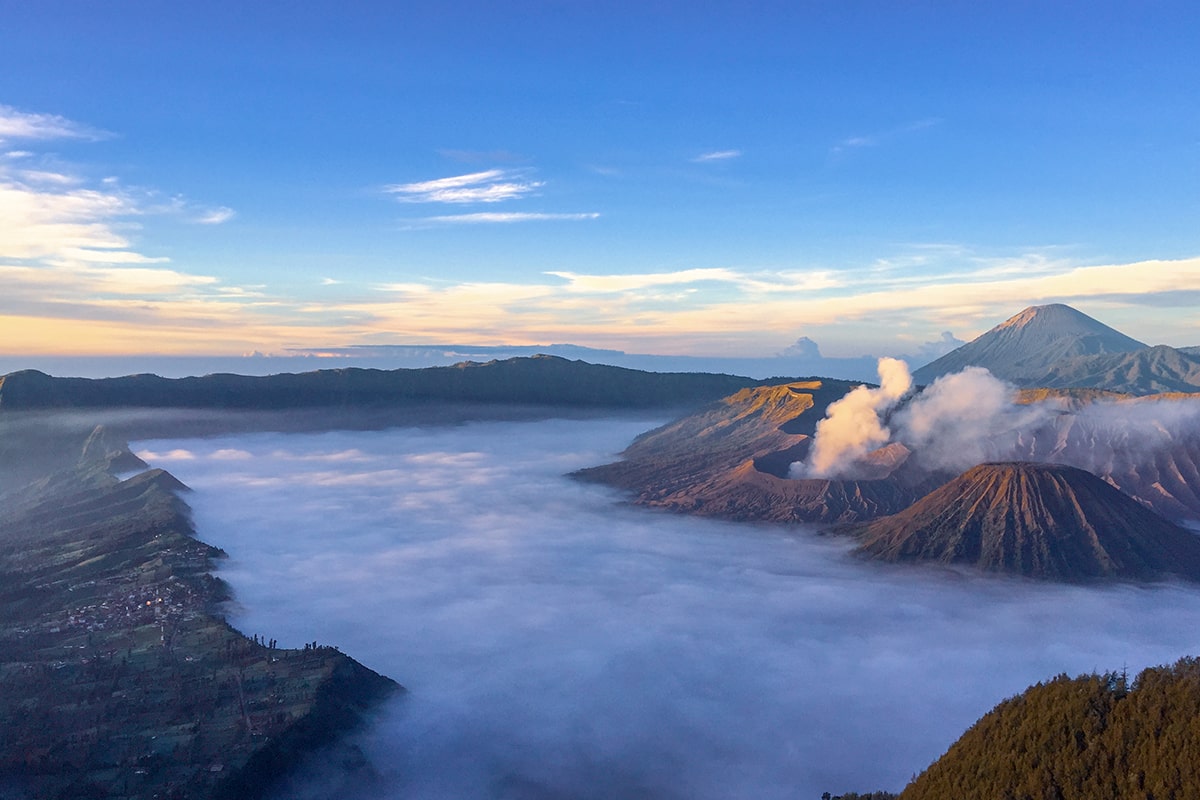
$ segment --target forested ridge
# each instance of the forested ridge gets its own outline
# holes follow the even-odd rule
[[[1200,659],[1188,656],[1172,665],[1145,669],[1131,682],[1121,673],[1094,674],[1071,678],[1062,674],[1001,703],[967,731],[948,751],[900,793],[901,800],[963,800],[967,798],[1006,800],[1176,800],[1200,797]]]

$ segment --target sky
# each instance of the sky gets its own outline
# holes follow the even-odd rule
[[[966,341],[1033,303],[1066,302],[1149,344],[1199,345],[1200,251],[1200,62],[1193,47],[1200,11],[1193,3],[748,2],[601,4],[574,2],[85,2],[0,2],[0,356],[281,354],[300,348],[465,342],[482,345],[570,343],[645,354],[770,357],[807,335],[826,356],[907,355],[951,335]]]

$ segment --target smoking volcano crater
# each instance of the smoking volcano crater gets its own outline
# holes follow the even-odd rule
[[[940,488],[952,483],[962,492],[969,483],[954,483],[955,477],[982,463],[1001,462],[1060,465],[1084,471],[1125,500],[1128,518],[1143,520],[1147,531],[1168,528],[1186,536],[1173,522],[1200,519],[1200,401],[1172,397],[1127,398],[1104,393],[1060,391],[1023,392],[976,366],[942,378],[915,392],[905,364],[885,359],[880,364],[880,386],[851,386],[844,382],[809,381],[746,389],[685,418],[640,436],[623,454],[624,460],[577,474],[632,490],[635,503],[731,519],[835,525],[838,532],[863,532],[848,526],[900,513]],[[917,546],[923,557],[1048,578],[1145,578],[1167,574],[1196,576],[1188,556],[1177,570],[1152,557],[1085,556],[1089,547],[1076,548],[1079,564],[1055,567],[1054,544],[1032,541],[1055,530],[1085,537],[1096,527],[1086,520],[1109,513],[1087,508],[1080,519],[1049,512],[1043,517],[1023,515],[1022,505],[1054,510],[1060,502],[1049,484],[1033,480],[1021,496],[1003,493],[991,501],[1020,523],[1008,532],[1044,555],[974,559]],[[1078,503],[1100,502],[1100,490],[1072,492]],[[1153,550],[1157,545],[1145,542],[1130,547]]]

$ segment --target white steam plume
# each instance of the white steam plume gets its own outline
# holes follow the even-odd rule
[[[819,421],[809,460],[791,465],[792,478],[862,478],[865,455],[894,441],[911,452],[908,463],[927,471],[961,472],[986,461],[1020,460],[1071,464],[1101,475],[1136,469],[1136,464],[1153,462],[1156,455],[1178,447],[1200,435],[1200,402],[1175,400],[1099,402],[1071,410],[1062,402],[1053,400],[1026,404],[1017,402],[1017,388],[976,365],[942,377],[900,406],[884,423],[883,417],[900,402],[910,385],[905,365],[888,359],[880,361],[881,388],[872,390],[862,385],[828,407],[826,419]]]
[[[927,469],[944,469],[959,472],[986,461],[1009,457],[1013,437],[1020,432],[1032,430],[1052,416],[1058,408],[1045,404],[1021,405],[1015,402],[1016,387],[995,377],[984,367],[970,366],[958,373],[942,376],[894,415],[896,438],[913,451],[920,464]]]
[[[877,366],[881,386],[873,389],[864,385],[858,387],[828,407],[825,418],[818,423],[812,450],[807,461],[792,464],[791,477],[804,478],[845,477],[853,473],[857,461],[872,450],[888,442],[891,434],[879,416],[890,410],[911,389],[912,381],[906,362],[891,358],[881,358]]]

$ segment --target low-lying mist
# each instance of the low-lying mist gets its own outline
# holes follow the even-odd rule
[[[1188,586],[1061,586],[925,568],[877,566],[848,556],[849,542],[815,536],[807,529],[736,524],[653,512],[624,505],[619,494],[563,476],[575,468],[605,462],[653,422],[559,420],[313,434],[243,434],[226,438],[144,442],[135,449],[188,484],[199,537],[230,552],[219,571],[237,593],[233,624],[295,648],[313,640],[338,647],[411,690],[387,706],[359,742],[381,777],[356,789],[361,798],[817,798],[824,791],[899,789],[996,702],[1056,673],[1139,668],[1200,651],[1200,589]],[[329,797],[329,785],[319,771],[285,790],[288,797]]]

